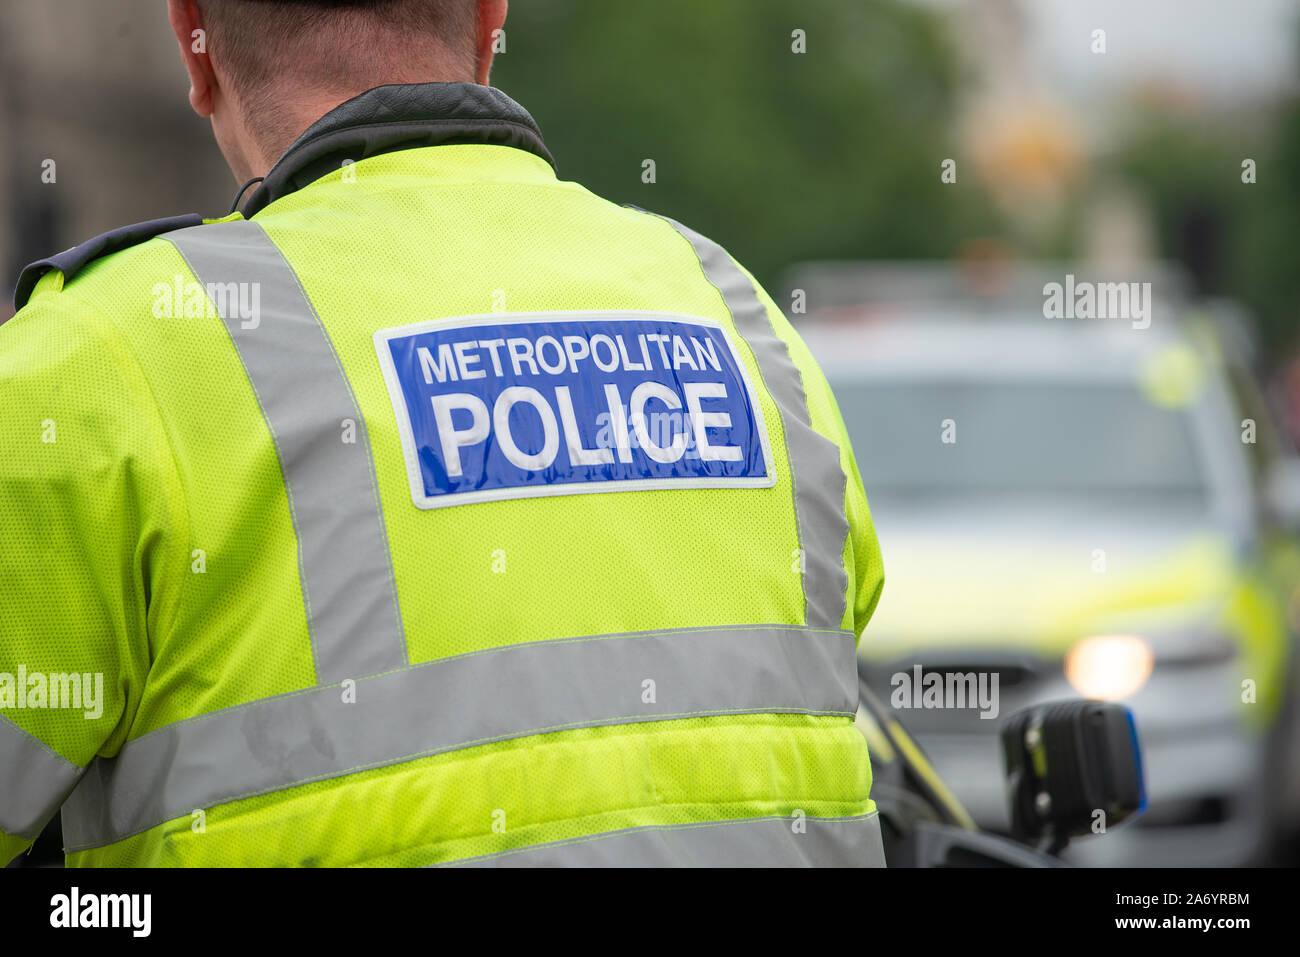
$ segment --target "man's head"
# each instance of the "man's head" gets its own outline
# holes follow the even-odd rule
[[[211,119],[216,139],[238,180],[264,175],[281,153],[315,120],[349,98],[382,84],[442,81],[488,83],[494,34],[504,24],[507,0],[169,0],[169,14],[191,82],[191,102],[198,115]]]

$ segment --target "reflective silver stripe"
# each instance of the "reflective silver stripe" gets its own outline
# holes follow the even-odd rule
[[[83,773],[82,769],[63,758],[0,713],[0,830],[9,835],[34,840],[47,822],[56,813]],[[0,867],[9,862],[0,860]]]
[[[805,818],[800,821],[803,831],[796,830],[794,818],[785,816],[631,828],[456,861],[440,866],[617,867],[884,867],[885,859],[877,812],[849,818]]]
[[[163,237],[177,248],[220,312],[255,393],[279,457],[298,543],[300,576],[318,682],[323,684],[374,674],[408,664],[387,538],[365,423],[329,337],[291,266],[260,225],[243,220],[178,230]],[[259,315],[242,317],[236,305],[260,302]],[[344,442],[346,420],[355,423],[355,442]]]
[[[552,640],[478,652],[357,680],[354,703],[345,703],[339,687],[319,687],[179,722],[127,743],[115,759],[94,761],[63,811],[67,847],[106,844],[201,808],[415,758],[548,731],[719,714],[760,713],[855,714],[858,695],[853,638],[848,632],[758,625]]]
[[[752,282],[722,247],[679,223],[663,217],[692,244],[707,278],[720,292],[738,332],[751,348],[765,385],[780,413],[792,476],[799,540],[805,563],[803,579],[806,623],[810,626],[839,628],[846,609],[847,575],[842,557],[849,530],[844,504],[847,479],[841,467],[839,447],[812,427],[802,377],[783,341],[777,335]]]

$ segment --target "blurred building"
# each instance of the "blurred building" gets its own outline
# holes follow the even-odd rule
[[[5,185],[0,197],[0,319],[11,314],[12,289],[21,266],[119,226],[147,219],[189,212],[223,216],[236,192],[206,124],[188,109],[187,84],[163,4],[124,0],[62,0],[58,3],[9,1],[0,5],[0,175]]]

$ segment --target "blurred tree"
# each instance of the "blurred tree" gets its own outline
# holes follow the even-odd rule
[[[1282,112],[1265,156],[1259,158],[1257,184],[1242,188],[1248,191],[1247,202],[1243,204],[1243,225],[1241,239],[1230,259],[1232,288],[1254,309],[1260,318],[1266,340],[1275,348],[1271,359],[1281,362],[1283,349],[1293,353],[1300,348],[1300,273],[1294,261],[1297,223],[1300,212],[1300,103],[1293,99]],[[1241,158],[1233,157],[1238,165]]]
[[[1265,364],[1275,367],[1300,346],[1300,272],[1292,260],[1297,215],[1300,211],[1300,102],[1293,93],[1278,107],[1208,120],[1203,111],[1192,115],[1155,106],[1140,113],[1111,162],[1113,169],[1142,187],[1155,213],[1162,254],[1180,260],[1190,270],[1200,292],[1242,300],[1258,320]],[[1253,160],[1253,182],[1243,182],[1243,162]]]
[[[724,245],[768,285],[781,267],[799,260],[948,256],[965,238],[988,230],[991,217],[971,175],[964,175],[956,145],[955,103],[960,81],[958,63],[936,12],[897,0],[673,0],[617,5],[597,0],[532,0],[511,7],[506,52],[498,57],[493,81],[533,113],[557,159],[561,174],[616,202],[630,203],[680,219]],[[941,183],[941,162],[959,157],[957,184]],[[655,161],[655,183],[641,180],[645,159]],[[795,30],[805,31],[806,53],[793,52]]]
[[[1249,307],[1257,319],[1267,361],[1300,344],[1300,273],[1292,261],[1296,214],[1300,209],[1300,107],[1294,104],[1284,109],[1269,135],[1256,135],[1223,125],[1163,114],[1143,115],[1135,125],[1135,132],[1113,159],[1116,170],[1140,186],[1154,211],[1162,254],[1178,260],[1188,268],[1200,293],[1237,298]],[[1254,159],[1256,182],[1244,184],[1242,162]]]

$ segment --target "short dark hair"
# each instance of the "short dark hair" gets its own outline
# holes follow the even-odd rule
[[[477,0],[197,0],[208,35],[207,47],[241,104],[254,115],[254,121],[270,135],[295,135],[300,132],[275,130],[285,113],[276,107],[276,82],[279,75],[295,71],[312,73],[320,84],[341,89],[371,80],[370,86],[393,81],[388,74],[391,67],[403,64],[408,71],[419,66],[411,61],[411,51],[423,48],[446,65],[444,76],[426,78],[473,81],[477,59]]]

